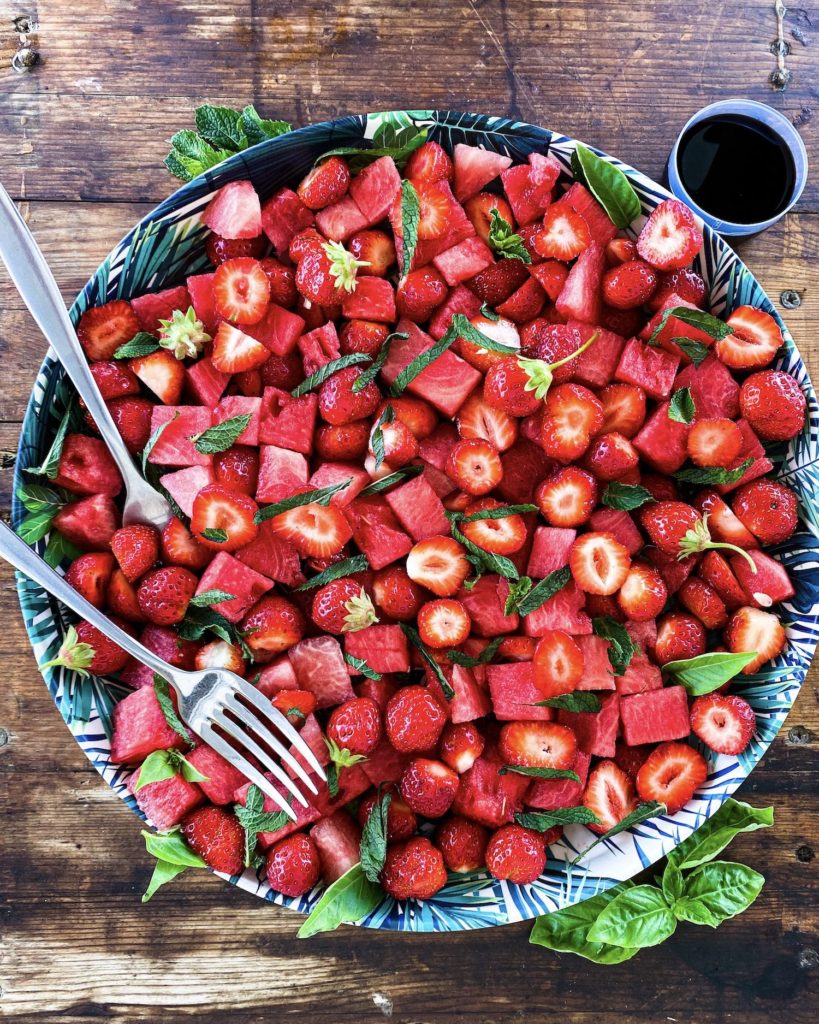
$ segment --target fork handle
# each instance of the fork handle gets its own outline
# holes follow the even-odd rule
[[[170,682],[175,688],[184,687],[185,677],[190,674],[174,668],[141,644],[78,593],[64,578],[55,571],[6,524],[0,521],[0,555],[13,566],[93,625],[139,661]]]
[[[45,337],[50,344],[98,427],[126,483],[138,476],[137,470],[94,380],[52,273],[31,232],[15,204],[4,187],[0,183],[0,255],[15,286]]]

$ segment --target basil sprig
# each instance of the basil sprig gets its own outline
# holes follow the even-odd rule
[[[620,228],[627,228],[641,213],[641,204],[638,196],[625,173],[609,161],[598,156],[585,146],[578,143],[572,156],[571,163],[575,178],[586,185],[615,225]]]

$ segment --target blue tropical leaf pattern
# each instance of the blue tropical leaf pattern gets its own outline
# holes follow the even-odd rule
[[[699,827],[744,782],[780,728],[799,691],[819,639],[819,404],[791,335],[756,279],[718,234],[704,226],[704,245],[694,265],[706,282],[711,310],[721,316],[746,303],[763,309],[777,319],[786,340],[776,365],[794,376],[808,398],[807,429],[787,445],[770,451],[778,476],[798,492],[802,524],[794,537],[774,551],[791,575],[797,593],[783,606],[789,644],[776,660],[736,685],[757,712],[757,730],[748,749],[739,758],[716,754],[699,745],[709,765],[709,776],[691,802],[676,814],[659,816],[600,844],[576,866],[570,864],[595,838],[586,827],[569,826],[560,842],[552,846],[544,875],[531,885],[518,886],[493,879],[485,872],[450,876],[446,886],[431,900],[399,902],[387,897],[360,924],[373,928],[421,932],[475,929],[530,919],[588,898],[651,865]],[[450,111],[418,110],[352,115],[300,129],[241,152],[176,191],[118,242],[72,305],[70,313],[75,324],[85,308],[119,296],[128,297],[174,285],[209,266],[199,216],[217,189],[232,179],[249,178],[262,196],[298,181],[324,152],[337,146],[366,146],[381,125],[422,127],[450,152],[457,143],[481,146],[523,162],[531,152],[551,153],[568,173],[576,141],[562,134],[508,118]],[[59,667],[43,671],[45,683],[73,736],[104,780],[136,814],[141,814],[127,787],[131,770],[110,760],[112,709],[126,691],[114,680],[82,679]],[[21,467],[39,464],[48,450],[70,387],[53,355],[48,354],[36,378],[22,428],[14,491],[24,482]],[[71,615],[29,579],[17,574],[18,593],[28,635],[39,665],[55,656]],[[319,889],[296,899],[272,892],[263,875],[250,869],[228,881],[270,902],[307,914],[320,896]],[[626,173],[640,198],[644,214],[628,230],[635,236],[651,209],[671,194],[630,166],[589,147]],[[26,513],[15,494],[12,515],[16,527]],[[46,537],[35,546],[43,553]]]

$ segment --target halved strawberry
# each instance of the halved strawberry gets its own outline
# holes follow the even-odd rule
[[[454,170],[452,161],[444,149],[436,142],[430,141],[423,144],[411,154],[404,168],[404,175],[414,182],[452,181]]]
[[[728,611],[732,611],[743,605],[748,600],[744,592],[728,562],[719,552],[711,550],[706,552],[698,568],[698,575],[712,586],[724,603]]]
[[[566,203],[556,203],[548,209],[544,215],[542,229],[534,238],[534,246],[539,255],[545,258],[551,258],[566,262],[575,258],[588,247],[591,241],[591,234],[586,220]]]
[[[407,556],[406,571],[411,580],[425,587],[438,596],[450,596],[456,593],[470,573],[471,567],[465,556],[464,548],[453,538],[441,535],[428,538],[414,545]]]
[[[630,777],[612,760],[604,759],[590,772],[583,796],[583,805],[593,812],[600,823],[588,826],[594,831],[602,834],[615,826],[636,808],[638,803],[634,785]]]
[[[233,374],[258,368],[264,364],[270,355],[270,351],[264,345],[224,320],[220,324],[213,341],[211,361],[216,369],[225,374]]]
[[[194,663],[195,668],[201,670],[219,668],[223,668],[241,675],[245,669],[245,662],[239,647],[223,640],[217,639],[206,644],[197,650]]]
[[[139,395],[140,391],[139,382],[130,368],[120,361],[102,361],[91,363],[89,368],[102,397],[105,401],[130,395]]]
[[[480,315],[471,318],[471,325],[492,340],[513,349],[520,350],[521,340],[516,324],[504,317],[492,319]],[[504,353],[481,347],[460,336],[456,341],[454,347],[458,354],[473,366],[484,372],[495,363],[504,358]]]
[[[563,463],[568,463],[580,458],[589,446],[592,436],[599,432],[603,423],[603,408],[601,402],[589,389],[575,383],[567,383],[551,389],[547,396],[542,428],[541,443],[547,455]]]
[[[734,332],[715,342],[714,349],[717,356],[725,365],[734,370],[757,369],[771,363],[783,342],[781,331],[776,321],[770,314],[748,305],[739,307],[730,314],[726,321]]]
[[[162,559],[166,564],[177,565],[194,570],[201,570],[208,564],[212,557],[208,549],[197,541],[182,521],[174,516],[168,522],[161,533],[161,551]]]
[[[271,520],[273,529],[276,534],[293,545],[302,557],[325,558],[339,552],[352,536],[352,532],[342,512],[335,506],[323,506],[314,501],[283,512]]]
[[[100,361],[111,359],[118,348],[133,338],[141,329],[140,322],[130,303],[122,299],[116,299],[101,306],[89,308],[80,318],[77,328],[77,336],[83,349],[90,360]]]
[[[496,450],[503,452],[510,448],[518,438],[519,428],[517,420],[501,410],[495,408],[485,401],[479,389],[470,396],[457,412],[456,422],[460,436],[465,439],[482,438],[490,442]]]
[[[448,723],[445,727],[440,739],[439,754],[442,760],[460,774],[464,774],[480,756],[484,749],[485,741],[474,722],[462,722],[457,724]]]
[[[690,714],[692,731],[708,746],[715,752],[730,755],[737,755],[743,752],[749,744],[756,728],[756,716],[750,704],[740,696],[713,693],[698,697],[693,703]]]
[[[500,217],[510,224],[514,224],[514,217],[510,206],[504,198],[493,193],[487,192],[481,192],[466,201],[464,205],[464,209],[477,234],[485,243],[489,244],[489,231],[492,220],[492,211],[496,209]]]
[[[304,635],[306,628],[306,620],[302,611],[292,602],[283,597],[275,595],[266,595],[258,601],[240,623],[242,634],[258,661],[269,660],[270,656],[283,652],[298,643]]]
[[[692,425],[686,441],[688,455],[692,462],[701,467],[731,467],[739,454],[744,442],[743,436],[737,424],[729,418],[697,419]]]
[[[111,540],[111,548],[121,568],[129,582],[134,583],[157,562],[159,555],[159,535],[155,528],[146,524],[132,524],[116,531]]]
[[[95,607],[102,609],[105,604],[106,594],[114,567],[114,558],[110,552],[91,552],[79,556],[71,564],[65,574],[66,581]]]
[[[264,315],[270,300],[270,283],[264,270],[259,261],[249,257],[239,257],[222,263],[215,271],[213,283],[213,292],[217,314],[234,323],[247,324],[257,323]]]
[[[506,764],[527,767],[547,768],[560,770],[572,768],[577,748],[577,741],[574,731],[570,727],[553,722],[539,721],[526,722],[518,721],[505,724],[500,730],[499,743],[500,753]]]
[[[253,498],[218,484],[211,484],[201,489],[193,501],[193,513],[191,519],[191,530],[197,542],[213,550],[233,551],[251,542],[259,532],[254,518],[259,508]]]
[[[535,686],[544,699],[551,698],[574,691],[583,677],[584,659],[583,652],[570,635],[562,630],[549,630],[539,638],[532,660]]]
[[[608,242],[605,248],[606,260],[607,264],[611,267],[637,259],[637,250],[635,242],[625,238],[617,237]]]
[[[472,495],[486,495],[498,485],[503,474],[502,464],[498,452],[490,442],[480,438],[463,439],[455,444],[450,452],[447,469],[448,476],[463,490]]]
[[[631,562],[631,558],[628,549],[609,533],[593,531],[582,535],[575,540],[570,552],[569,563],[573,577],[578,587],[585,592],[600,595],[612,595],[621,588],[627,579]]]
[[[511,554],[521,549],[526,542],[526,525],[521,515],[511,515],[496,519],[484,519],[471,522],[465,521],[460,523],[461,530],[470,542],[487,551],[498,554]],[[485,498],[466,506],[465,513],[467,517],[475,513],[501,508],[501,503],[491,498]]]
[[[695,505],[703,515],[708,517],[708,527],[711,534],[717,541],[731,544],[744,549],[759,547],[758,542],[753,533],[748,530],[743,523],[717,492],[710,490],[704,490],[695,497]]]
[[[707,780],[708,766],[702,755],[685,743],[667,742],[660,744],[654,749],[638,772],[636,782],[637,791],[642,801],[657,801],[666,805],[668,814],[675,814],[692,798],[697,787]]]
[[[637,468],[639,460],[637,451],[628,438],[618,432],[604,432],[595,437],[583,457],[583,466],[599,480],[606,481],[621,480]]]
[[[312,169],[298,185],[297,194],[306,207],[314,211],[319,210],[341,200],[347,192],[350,184],[350,172],[346,161],[341,156],[332,156]]]
[[[358,269],[358,275],[363,276],[373,276],[386,277],[390,268],[396,261],[396,251],[393,239],[386,231],[370,229],[357,232],[347,241],[347,248],[354,258],[362,264]]]
[[[140,607],[136,588],[128,581],[122,570],[116,569],[112,574],[107,588],[106,599],[109,610],[114,614],[134,623],[144,623],[146,619]]]
[[[147,355],[130,360],[129,367],[138,378],[166,405],[174,405],[179,402],[185,381],[185,367],[168,349],[160,349]]]
[[[659,270],[670,270],[682,268],[688,265],[701,248],[703,243],[703,236],[690,209],[678,200],[669,198],[658,205],[647,220],[637,240],[637,249],[641,258]]]
[[[554,527],[572,527],[581,525],[588,520],[597,503],[598,495],[598,486],[594,477],[586,471],[575,466],[568,466],[542,481],[536,488],[534,498],[547,522]]]
[[[298,726],[305,721],[306,717],[316,709],[317,699],[312,692],[298,689],[294,690],[287,689],[277,692],[272,699],[272,704],[285,715],[292,724]]]
[[[646,395],[643,389],[633,384],[616,382],[606,386],[599,392],[599,398],[603,407],[604,419],[602,427],[603,432],[617,432],[630,440],[638,433],[646,419]]]
[[[604,301],[616,310],[629,310],[643,306],[655,290],[657,283],[657,272],[642,260],[634,259],[611,268],[604,274],[602,282],[602,292]]]
[[[451,599],[438,599],[424,604],[418,612],[418,631],[422,641],[430,648],[439,649],[456,647],[463,643],[469,635],[471,627],[471,619],[464,605],[459,601]]]
[[[786,644],[785,630],[777,615],[746,605],[734,613],[729,621],[724,634],[725,643],[728,650],[734,653],[743,652],[756,652],[757,656],[741,671],[746,675],[754,673],[766,662],[777,656]]]
[[[714,587],[709,583],[699,577],[691,576],[682,583],[677,593],[677,598],[682,607],[698,618],[702,622],[706,629],[719,629],[725,626],[728,620],[727,610],[724,602]]]
[[[630,621],[645,622],[655,618],[662,610],[668,598],[667,588],[662,576],[656,568],[647,564],[634,562],[631,566],[628,574],[617,596],[617,602]]]

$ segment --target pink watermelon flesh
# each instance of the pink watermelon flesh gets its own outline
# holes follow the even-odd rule
[[[191,518],[193,510],[193,503],[200,490],[216,481],[211,465],[205,466],[194,466],[163,474],[161,478],[162,485],[168,492],[185,515]]]
[[[399,522],[384,499],[379,494],[355,499],[343,510],[352,531],[355,543],[366,556],[372,568],[377,570],[405,556],[411,550],[413,543],[409,536],[401,530]]]
[[[648,743],[654,744],[688,737],[690,730],[688,700],[685,688],[681,686],[671,686],[623,697],[620,703],[620,711],[624,740],[630,746],[637,746]]]
[[[351,196],[346,195],[338,202],[321,210],[316,213],[316,225],[319,231],[328,239],[332,241],[344,242],[353,234],[367,227],[368,219],[361,211]]]
[[[739,555],[733,555],[730,560],[730,564],[740,584],[749,595],[750,603],[759,607],[768,608],[773,604],[790,599],[796,594],[787,572],[782,564],[759,550],[752,550],[748,552],[758,570],[754,574],[745,558]]]
[[[544,698],[535,684],[533,666],[531,662],[517,662],[504,664],[490,664],[487,668],[487,679],[490,690],[493,710],[497,719],[501,720],[548,721],[554,717],[551,708],[531,706]]]
[[[672,389],[679,362],[679,357],[653,346],[643,345],[637,338],[632,338],[626,343],[615,373],[616,380],[636,385],[644,389],[648,395],[659,400],[668,397]]]
[[[477,193],[487,184],[508,168],[512,162],[510,157],[488,150],[457,142],[453,150],[454,173],[454,193],[458,201],[462,203]]]
[[[274,387],[265,387],[262,398],[259,431],[259,442],[307,455],[311,455],[318,407],[318,397],[314,392],[294,399],[289,393]]]
[[[491,248],[477,236],[473,236],[438,254],[432,261],[434,266],[441,274],[449,286],[453,287],[473,277],[495,261]]]
[[[448,476],[427,463],[423,463],[423,475],[438,497],[442,499],[456,490],[456,486]]]
[[[131,305],[139,320],[143,331],[156,334],[160,328],[160,320],[171,318],[175,310],[186,312],[191,305],[191,299],[186,286],[182,285],[137,297],[130,300]]]
[[[349,485],[337,492],[330,498],[330,504],[340,507],[346,506],[371,482],[367,473],[358,465],[347,463],[322,463],[311,476],[308,482],[311,488],[320,489],[350,480]]]
[[[643,539],[630,513],[605,507],[601,507],[591,514],[589,524],[591,530],[610,533],[622,544],[626,547],[630,554],[636,554],[643,546]]]
[[[395,293],[392,284],[385,279],[373,276],[358,276],[355,291],[344,295],[342,302],[342,315],[350,319],[362,319],[381,322],[393,322],[396,318]]]
[[[521,226],[529,224],[541,217],[550,204],[547,181],[542,180],[536,184],[533,180],[533,176],[543,178],[531,166],[517,165],[504,170],[501,175],[504,191],[511,207],[517,224]],[[553,164],[558,164],[552,157],[544,157],[543,161],[549,161]],[[554,179],[556,180],[559,173],[559,169]]]
[[[579,776],[579,782],[570,779],[558,780],[535,779],[527,794],[526,799],[527,806],[543,810],[552,810],[580,805],[583,801],[583,794],[588,776],[591,756],[579,749],[575,754],[572,770]]]
[[[152,687],[143,687],[128,695],[115,706],[113,713],[113,731],[111,741],[111,760],[120,763],[135,763],[143,760],[154,751],[172,748],[178,749],[184,746],[184,741],[168,725]]]
[[[501,498],[513,503],[529,502],[538,483],[548,475],[554,463],[546,455],[540,445],[522,437],[501,455],[503,475],[497,489]]]
[[[388,156],[383,156],[371,163],[352,179],[350,185],[350,194],[366,220],[366,226],[374,225],[386,217],[401,186],[400,174],[392,158]]]
[[[571,528],[559,528],[540,526],[534,530],[534,539],[527,566],[526,575],[542,580],[551,573],[567,565],[569,561],[569,554],[578,532]]]
[[[386,494],[386,501],[403,527],[417,542],[437,535],[449,534],[449,522],[445,516],[443,503],[422,474],[394,488]]]
[[[655,648],[657,639],[657,630],[656,619],[652,619],[645,622],[626,622],[625,627],[633,642],[639,646],[641,650],[651,652]]]
[[[602,757],[610,757],[614,755],[619,719],[619,708],[620,698],[616,692],[601,697],[601,707],[599,712],[571,712],[563,710],[558,710],[558,721],[574,730],[577,738],[578,749],[587,754]]]
[[[452,806],[452,813],[466,817],[490,828],[495,828],[514,820],[514,815],[522,810],[525,796],[531,782],[530,778],[511,772],[500,776],[501,761],[480,756],[468,771],[460,777],[460,784]]]
[[[197,784],[212,803],[220,805],[233,804],[235,791],[245,784],[245,777],[221,755],[208,745],[203,743],[185,755],[190,764],[200,773],[208,779]]]
[[[602,309],[600,294],[602,275],[606,268],[604,248],[593,241],[579,256],[571,269],[555,304],[556,311],[568,320],[576,320],[595,325],[601,319]]]
[[[740,479],[731,484],[721,484],[716,486],[716,490],[721,494],[726,494],[747,483],[770,472],[773,468],[773,464],[766,454],[763,446],[746,419],[740,419],[736,422],[743,436],[743,446],[739,455],[729,469],[736,469],[746,460],[750,458],[754,460],[747,470]]]
[[[553,629],[564,630],[574,636],[592,633],[591,619],[583,611],[586,596],[577,587],[573,580],[537,609],[524,617],[524,632],[530,636],[541,636]]]
[[[608,654],[610,644],[607,639],[590,634],[573,638],[579,647],[583,655],[583,675],[576,689],[585,691],[600,690],[614,690],[616,686],[612,668]]]
[[[324,739],[324,734],[315,715],[308,714],[299,731],[300,738],[307,746],[322,766],[326,766],[330,760],[328,749]],[[313,769],[309,763],[295,747],[291,745],[290,752],[295,760],[305,771],[309,775]],[[283,763],[287,773],[294,779],[299,779],[298,773],[289,764]]]
[[[331,321],[299,337],[297,343],[302,356],[305,377],[311,375],[322,366],[340,356],[339,340],[335,324]]]
[[[310,831],[310,836],[315,843],[319,854],[322,878],[327,885],[331,884],[344,874],[360,861],[359,849],[361,837],[361,830],[358,824],[346,810],[341,809],[317,822]]]
[[[736,419],[739,414],[739,393],[740,387],[728,368],[714,354],[709,354],[697,368],[690,364],[681,369],[674,382],[674,390],[685,387],[690,388],[698,418],[723,418]]]
[[[568,190],[560,201],[566,203],[576,212],[582,215],[589,227],[593,240],[603,247],[616,236],[617,229],[602,207],[583,184],[576,182]]]
[[[299,686],[291,661],[286,654],[282,654],[269,663],[263,666],[255,683],[258,690],[266,696],[271,698],[283,690],[297,690]]]
[[[84,495],[103,494],[112,497],[117,495],[122,490],[123,482],[118,469],[106,445],[102,440],[85,435],[69,433],[65,438],[59,461],[57,475],[53,482],[75,494]]]
[[[477,681],[475,673],[467,668],[455,665],[444,671],[456,695],[450,700],[445,696],[439,681],[428,668],[426,672],[427,689],[434,695],[453,723],[470,722],[490,714],[491,706],[488,695],[485,690]]]
[[[292,238],[300,231],[314,224],[314,214],[301,201],[295,192],[283,187],[264,203],[261,213],[262,229],[273,245],[278,255],[286,255]]]
[[[472,621],[472,633],[482,637],[491,637],[516,633],[519,625],[519,616],[516,612],[509,615],[504,614],[504,606],[509,590],[509,582],[497,575],[488,574],[481,577],[470,591],[462,587],[456,597],[465,607]]]
[[[327,816],[354,800],[371,788],[371,783],[368,777],[359,764],[339,770],[339,790],[336,797],[331,797],[326,783],[320,784],[318,797],[313,798],[322,815]]]
[[[363,659],[375,671],[381,673],[406,672],[410,669],[409,651],[407,639],[398,625],[374,625],[361,630],[344,634],[345,652],[354,657]]]
[[[664,301],[660,308],[640,332],[640,337],[647,341],[653,337],[653,343],[674,354],[681,356],[684,361],[689,362],[688,358],[672,339],[680,337],[690,339],[701,343],[708,347],[713,344],[714,338],[704,331],[687,324],[676,316],[669,316],[661,331],[654,337],[654,333],[659,326],[666,310],[680,307],[693,310],[698,309],[695,305],[675,294],[671,294]]]
[[[431,434],[421,442],[419,446],[421,459],[445,474],[449,464],[449,457],[452,449],[459,440],[457,430],[452,423],[445,422],[439,424]]]
[[[219,236],[231,239],[245,239],[254,238],[262,233],[261,207],[258,195],[250,181],[241,180],[230,182],[220,188],[201,215],[202,222]]]
[[[135,787],[139,777],[138,771],[129,780],[128,786],[141,810],[151,824],[159,831],[166,831],[179,823],[186,814],[204,802],[205,796],[199,786],[186,780],[178,774],[167,779],[147,784],[135,792]]]
[[[274,503],[292,494],[308,482],[309,472],[308,462],[302,454],[272,445],[262,445],[260,449],[260,462],[256,498],[257,502]]]
[[[410,759],[409,755],[403,754],[396,750],[384,737],[374,751],[362,765],[362,769],[373,785],[378,785],[384,782],[395,782],[399,781]]]
[[[186,387],[198,404],[211,408],[215,407],[230,380],[230,375],[222,373],[214,367],[210,358],[203,358],[185,369]]]
[[[534,277],[530,277],[506,300],[496,306],[496,311],[499,315],[507,318],[518,324],[524,324],[540,314],[547,299],[546,293]]]
[[[216,603],[211,608],[231,622],[238,622],[250,608],[269,590],[273,587],[273,581],[252,569],[227,552],[219,552],[206,568],[200,580],[195,593],[200,594],[212,590],[219,590],[234,595],[234,599]]]
[[[233,418],[246,415],[250,417],[248,424],[235,440],[235,444],[254,446],[259,444],[259,431],[261,408],[261,399],[236,395],[231,395],[222,399],[213,412],[213,426]]]
[[[274,303],[270,303],[264,317],[256,323],[249,325],[243,325],[243,332],[261,343],[277,356],[284,356],[293,351],[305,327],[305,322],[302,317]]]
[[[624,675],[616,677],[616,685],[618,693],[622,696],[660,689],[663,684],[661,670],[642,655],[635,655],[631,660]]]
[[[615,333],[593,325],[570,319],[569,326],[577,330],[584,344],[595,332],[599,335],[592,345],[572,362],[574,380],[591,388],[601,388],[612,381],[626,343],[626,339]]]
[[[221,319],[216,310],[213,288],[213,282],[216,272],[189,276],[187,286],[196,317],[202,324],[206,332],[212,336],[215,332]],[[198,361],[194,366],[199,365]]]
[[[456,313],[461,313],[470,319],[478,314],[482,304],[480,299],[470,289],[460,284],[451,289],[444,303],[437,308],[428,324],[428,332],[435,340],[439,340],[444,335],[451,324],[452,318]]]
[[[163,406],[155,405],[152,410],[151,423],[152,436],[160,427],[164,427],[149,455],[148,460],[151,464],[179,466],[210,466],[213,457],[197,452],[190,438],[207,430],[212,424],[212,415],[210,410],[196,406]]]
[[[677,592],[684,582],[697,566],[701,556],[697,555],[692,555],[682,560],[678,560],[676,556],[662,552],[654,548],[647,548],[645,557],[661,572],[669,594],[673,594]]]
[[[270,521],[261,523],[255,539],[236,552],[237,559],[268,578],[289,586],[294,586],[304,582],[299,556],[295,548],[288,542],[276,535]]]
[[[687,449],[686,444],[690,426],[671,419],[668,414],[670,402],[663,402],[656,409],[633,440],[634,446],[652,469],[668,475],[677,471],[687,459]]]
[[[299,687],[315,694],[318,708],[334,706],[354,696],[350,678],[340,644],[334,637],[324,635],[303,640],[289,649],[288,654],[299,683]]]

